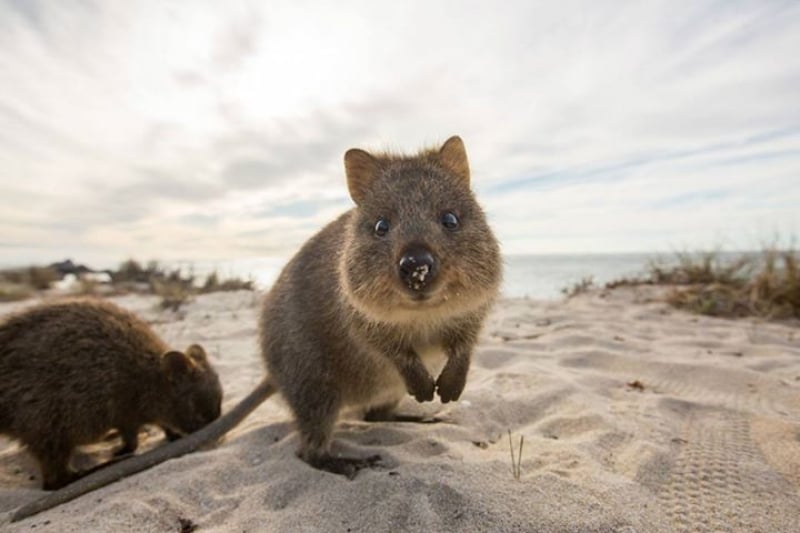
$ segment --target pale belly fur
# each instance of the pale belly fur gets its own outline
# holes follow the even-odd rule
[[[396,403],[408,394],[405,384],[400,374],[391,362],[382,355],[376,355],[372,361],[377,364],[376,373],[377,378],[369,398],[351,398],[346,411],[351,412],[362,413],[371,409]],[[441,371],[446,361],[445,353],[442,347],[437,345],[421,345],[414,348],[427,370],[435,380]]]

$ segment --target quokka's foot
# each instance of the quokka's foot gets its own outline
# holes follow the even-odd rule
[[[430,424],[439,423],[444,420],[436,416],[420,415],[416,415],[397,413],[390,413],[375,411],[368,411],[363,419],[368,422],[394,422],[409,423]]]
[[[313,460],[310,464],[315,468],[336,474],[344,476],[351,480],[355,478],[360,470],[374,468],[380,465],[382,460],[378,454],[364,458],[337,457],[329,456],[324,456]]]

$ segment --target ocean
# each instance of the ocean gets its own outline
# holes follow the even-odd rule
[[[528,297],[538,299],[551,299],[563,297],[562,290],[590,276],[598,286],[615,279],[643,274],[649,261],[658,258],[657,254],[637,253],[627,254],[576,254],[508,255],[504,256],[504,279],[501,291],[504,296],[513,297]],[[253,280],[261,288],[268,288],[274,281],[287,259],[269,258],[251,258],[235,260],[188,262],[178,264],[183,268],[189,269],[197,276],[201,278],[215,269],[222,278],[234,276]]]
[[[649,261],[657,260],[660,256],[656,254],[636,253],[626,254],[559,254],[537,255],[510,255],[505,257],[504,283],[501,290],[503,295],[511,297],[528,297],[538,299],[550,299],[563,297],[562,290],[589,278],[596,284],[601,286],[605,283],[625,277],[631,277],[645,275]]]

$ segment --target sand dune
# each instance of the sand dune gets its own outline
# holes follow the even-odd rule
[[[312,469],[293,456],[297,438],[284,403],[274,399],[261,406],[218,447],[177,459],[19,523],[8,524],[9,511],[42,495],[35,463],[15,444],[0,436],[0,527],[9,531],[189,531],[194,524],[201,531],[796,531],[800,526],[800,331],[796,325],[699,317],[674,310],[654,300],[654,290],[618,289],[607,294],[591,293],[565,301],[501,300],[487,325],[462,400],[455,404],[403,402],[403,412],[431,414],[443,419],[439,424],[373,423],[344,419],[337,429],[335,449],[350,454],[383,456],[378,469],[362,471],[354,481]],[[205,344],[226,390],[225,408],[235,405],[264,375],[256,341],[257,294],[231,293],[202,296],[177,314],[155,310],[155,299],[140,296],[119,298],[115,301],[144,315],[169,342],[180,348],[194,341]],[[508,430],[516,441],[525,436],[519,481],[512,476]],[[93,446],[79,461],[80,465],[104,459],[114,442]],[[160,431],[144,434],[145,449],[162,443]],[[0,306],[1,315],[23,304]]]

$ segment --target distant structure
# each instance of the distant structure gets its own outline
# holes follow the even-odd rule
[[[70,258],[63,261],[52,263],[47,267],[58,273],[59,277],[63,279],[67,274],[72,274],[80,278],[83,274],[92,273],[95,271],[86,266],[81,264],[75,264]]]
[[[72,292],[80,288],[82,282],[88,282],[98,284],[111,284],[112,278],[110,271],[96,271],[82,264],[76,264],[70,258],[63,261],[50,264],[48,268],[54,272],[59,279],[50,285],[55,289],[62,292]]]

